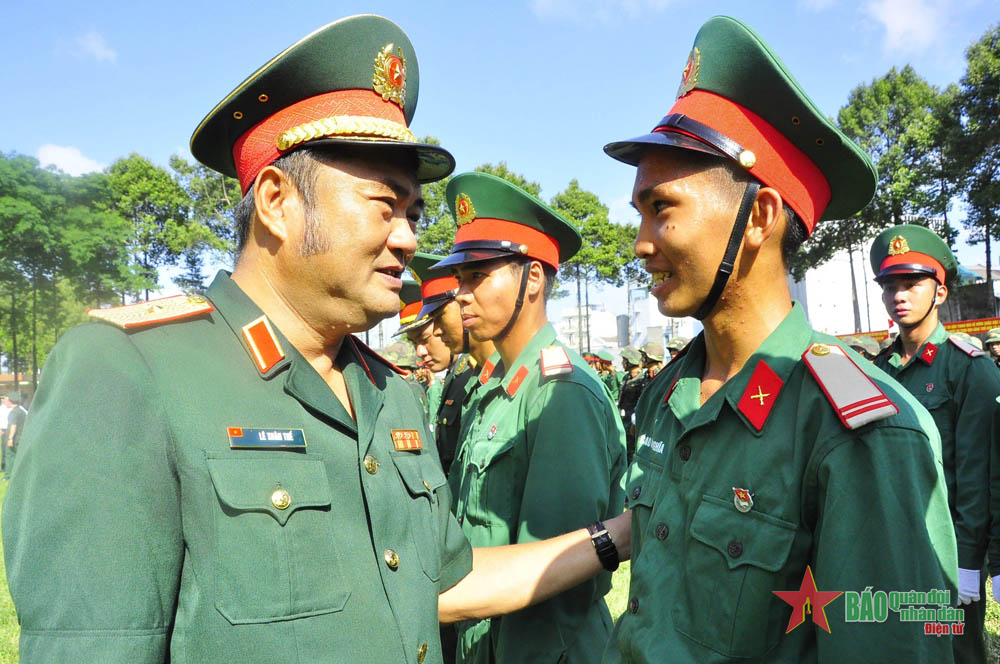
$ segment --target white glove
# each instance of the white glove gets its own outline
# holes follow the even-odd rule
[[[993,597],[995,601],[1000,602],[1000,574],[992,578],[993,593]]]
[[[960,605],[965,605],[980,600],[979,590],[980,574],[979,570],[959,569],[958,601]]]

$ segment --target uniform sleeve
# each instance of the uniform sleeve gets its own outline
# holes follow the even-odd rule
[[[996,400],[998,404],[994,411],[993,421],[991,425],[991,454],[990,477],[990,512],[991,516],[990,537],[988,555],[989,573],[991,577],[1000,574],[1000,395]]]
[[[996,396],[1000,394],[1000,374],[986,357],[978,357],[969,362],[964,379],[959,382],[960,389],[954,396],[958,406],[955,423],[955,459],[956,491],[954,513],[955,527],[958,550],[958,566],[963,569],[980,570],[983,566],[987,546],[990,520],[990,450],[996,443],[990,439],[995,435],[992,425],[997,408]]]
[[[520,510],[516,542],[536,541],[571,531],[621,512],[625,500],[620,480],[625,468],[624,432],[607,396],[574,381],[553,380],[543,385],[527,409],[526,432],[529,450],[528,468]],[[594,602],[610,589],[610,573],[603,572],[596,577],[550,600],[502,618],[496,649],[498,661],[556,663],[574,640],[593,638],[600,642],[594,649],[594,658],[598,660],[610,625],[602,626],[599,611],[608,612],[603,605],[595,609]]]
[[[869,586],[875,592],[949,590],[954,604],[957,569],[954,533],[950,516],[936,430],[931,426],[929,435],[915,429],[885,426],[872,428],[861,434],[846,432],[819,461],[818,467],[807,475],[807,481],[816,481],[818,499],[812,567],[818,589],[862,593]],[[951,641],[923,635],[923,622],[902,622],[891,609],[884,622],[845,622],[845,598],[843,594],[825,608],[831,628],[830,634],[813,626],[817,637],[818,661],[833,663],[869,660],[873,652],[885,661],[932,663],[951,661]]]
[[[67,333],[50,355],[19,446],[17,474],[12,478],[3,507],[3,541],[9,585],[21,627],[20,660],[23,664],[77,662],[166,663],[183,555],[178,489],[170,458],[169,431],[147,366],[126,335],[111,327],[94,324],[81,326]]]

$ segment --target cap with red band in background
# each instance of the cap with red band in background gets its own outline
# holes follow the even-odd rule
[[[436,270],[450,266],[493,259],[506,256],[518,256],[540,261],[556,269],[579,251],[582,244],[581,235],[574,225],[548,206],[507,180],[489,174],[476,172],[460,174],[451,179],[446,189],[446,197],[458,227],[451,255],[430,268]]]
[[[445,271],[431,270],[432,266],[441,261],[446,256],[417,252],[409,264],[408,268],[412,276],[420,285],[422,306],[418,314],[418,319],[429,318],[456,296],[458,291],[458,282],[456,277]]]
[[[924,226],[905,224],[886,229],[875,238],[870,250],[870,257],[872,269],[875,274],[875,281],[880,282],[891,275],[922,275],[934,278],[940,285],[945,285],[956,277],[958,269],[958,263],[949,247],[935,232]]]
[[[408,330],[429,323],[430,319],[422,320],[419,314],[422,306],[420,283],[410,280],[405,280],[399,294],[400,300],[400,310],[399,314],[400,328],[394,332],[392,336],[396,336],[404,333]]]
[[[413,47],[404,32],[394,23],[379,16],[365,15],[346,18],[322,27],[276,55],[231,92],[203,119],[191,137],[191,153],[203,164],[226,175],[238,178],[243,192],[247,192],[262,169],[288,153],[305,146],[340,145],[396,147],[412,152],[416,161],[416,172],[419,182],[431,182],[446,177],[454,168],[454,157],[441,147],[420,143],[409,128],[417,103],[420,75]]]
[[[764,40],[740,20],[718,15],[704,24],[695,38],[694,46],[683,70],[675,103],[650,134],[605,145],[605,152],[617,160],[637,166],[643,151],[658,146],[703,152],[738,163],[766,187],[774,188],[801,219],[810,234],[819,220],[847,218],[864,207],[873,198],[878,176],[869,156],[829,121],[806,94]]]

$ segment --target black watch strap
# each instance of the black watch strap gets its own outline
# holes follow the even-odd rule
[[[607,571],[613,572],[619,567],[619,561],[618,550],[611,538],[604,525],[600,520],[586,527],[591,537],[591,541],[602,565]]]

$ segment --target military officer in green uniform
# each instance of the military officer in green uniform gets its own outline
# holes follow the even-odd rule
[[[901,383],[932,414],[940,435],[949,502],[957,543],[959,575],[958,600],[965,612],[965,630],[961,636],[954,636],[955,662],[985,662],[984,626],[985,610],[985,577],[981,574],[988,544],[990,516],[989,505],[989,481],[992,425],[997,407],[996,398],[1000,393],[1000,376],[985,353],[957,335],[950,335],[939,321],[938,308],[948,298],[948,285],[956,276],[958,263],[943,239],[924,226],[902,225],[886,229],[874,241],[870,250],[871,266],[882,289],[883,304],[900,331],[897,340],[877,357],[875,364]]]
[[[271,60],[221,101],[194,132],[191,152],[207,166],[238,178],[245,194],[236,211],[239,256],[232,275],[220,271],[204,298],[182,296],[91,313],[96,320],[67,332],[51,353],[21,440],[17,465],[2,508],[6,571],[20,627],[20,660],[23,664],[77,662],[148,664],[168,662],[373,662],[423,664],[441,662],[438,621],[501,614],[540,601],[597,573],[602,567],[583,518],[575,531],[532,546],[473,551],[451,512],[451,496],[419,405],[396,371],[354,336],[397,312],[404,268],[417,247],[412,230],[423,209],[419,184],[445,177],[454,161],[444,149],[416,142],[408,127],[417,100],[417,61],[407,36],[386,18],[363,16],[341,20],[314,32]],[[605,523],[622,556],[628,555],[627,527],[612,519]]]
[[[621,356],[625,375],[621,387],[618,402],[619,413],[626,433],[628,463],[631,464],[635,449],[636,438],[635,433],[634,412],[643,391],[650,379],[642,368],[642,355],[639,350],[632,346],[627,346],[622,351]]]
[[[957,568],[937,433],[927,412],[901,386],[826,335],[811,330],[802,307],[792,303],[786,283],[787,258],[820,220],[847,218],[871,200],[877,181],[872,162],[815,107],[764,41],[746,25],[730,17],[714,17],[699,30],[673,106],[650,134],[605,146],[608,155],[637,167],[632,200],[641,215],[634,251],[651,274],[652,292],[664,316],[698,318],[705,328],[646,388],[636,411],[637,451],[625,485],[634,520],[629,601],[605,656],[607,662],[944,662],[950,660],[950,643],[923,634],[923,624],[902,622],[893,613],[882,623],[845,623],[843,591],[946,589],[954,584]]]
[[[475,401],[463,415],[462,440],[450,479],[458,521],[474,546],[491,546],[534,541],[567,530],[567,524],[608,518],[622,512],[623,495],[620,483],[625,467],[624,435],[602,381],[575,352],[558,342],[544,309],[559,264],[574,255],[582,243],[577,229],[557,213],[507,180],[483,173],[467,173],[452,178],[445,192],[459,226],[451,255],[434,268],[454,270],[459,282],[458,300],[465,327],[474,339],[492,339],[500,357],[482,366]],[[458,661],[471,663],[596,662],[611,630],[611,619],[603,598],[610,588],[610,573],[605,573],[541,605],[503,617],[460,624]],[[608,570],[618,567],[613,556],[608,558]]]

